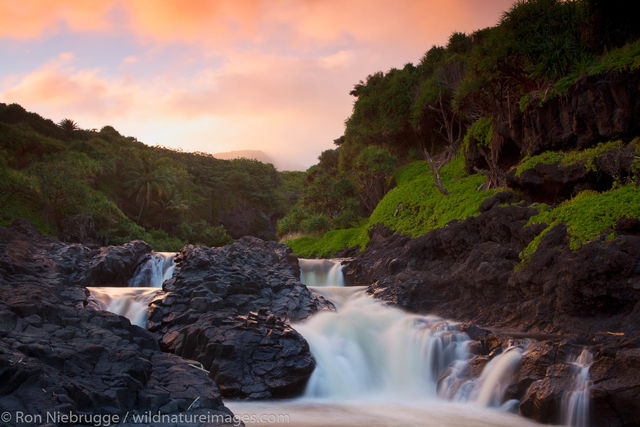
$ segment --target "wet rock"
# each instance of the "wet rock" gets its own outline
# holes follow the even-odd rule
[[[528,389],[519,406],[520,413],[525,416],[544,423],[561,423],[561,404],[565,393],[571,389],[575,372],[570,365],[566,364],[562,365],[557,364],[547,369],[544,377],[532,383]]]
[[[51,251],[51,258],[58,264],[58,268],[63,273],[64,279],[69,285],[84,286],[128,286],[128,281],[134,274],[138,266],[147,260],[152,250],[151,246],[144,241],[136,240],[120,246],[109,246],[95,249],[79,244],[71,244],[55,243]]]
[[[560,367],[578,354],[581,346],[637,349],[640,342],[640,243],[634,219],[621,220],[617,226],[618,236],[610,242],[604,237],[575,250],[570,249],[566,225],[560,224],[546,233],[532,257],[524,264],[518,255],[546,225],[526,226],[528,219],[538,211],[526,206],[494,206],[476,217],[452,222],[413,240],[380,228],[375,230],[370,247],[347,262],[346,269],[362,283],[371,283],[368,290],[372,296],[414,312],[434,314],[468,323],[463,328],[476,342],[470,348],[473,354],[485,356],[504,349],[515,339],[544,342],[524,353],[518,381],[506,392],[509,398],[522,399],[521,413],[544,422],[559,422],[562,390],[566,392],[568,381]],[[621,370],[610,369],[612,386],[599,388],[594,381],[594,395],[603,414],[613,414],[601,425],[623,425],[637,406],[630,403],[640,382],[629,364],[621,364]],[[391,264],[402,267],[390,269]]]
[[[608,348],[595,355],[595,361],[588,371],[593,385],[591,392],[593,421],[596,425],[619,426],[632,425],[638,421],[640,414],[640,348]]]
[[[67,272],[71,265],[59,265],[64,253],[75,253],[77,257],[92,253],[79,245],[66,245],[40,235],[33,227],[22,222],[8,228],[0,228],[0,406],[4,411],[40,414],[57,411],[85,414],[117,414],[165,411],[174,414],[196,410],[204,413],[230,415],[230,411],[224,407],[216,384],[190,362],[175,355],[161,352],[152,334],[131,324],[127,319],[108,312],[97,311],[88,306],[86,289],[70,284]],[[146,245],[135,243],[119,251],[113,248],[103,252],[102,260],[108,265],[116,253],[139,254],[146,250]]]
[[[290,322],[302,320],[319,310],[333,309],[333,304],[313,293],[299,281],[299,268],[297,260],[287,246],[254,238],[245,237],[231,245],[219,248],[208,248],[197,246],[186,246],[176,258],[177,266],[174,278],[164,283],[165,293],[152,302],[149,314],[148,328],[156,334],[164,350],[199,361],[219,386],[224,396],[256,399],[293,396],[301,393],[315,365],[306,340],[290,326]]]

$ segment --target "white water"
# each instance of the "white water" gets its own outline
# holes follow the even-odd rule
[[[331,301],[338,310],[350,299],[356,295],[360,294],[364,294],[367,288],[366,286],[309,286],[309,289]]]
[[[127,284],[131,287],[161,287],[165,280],[171,278],[175,269],[175,263],[174,259],[177,253],[161,252],[153,252],[148,260],[140,265],[136,270],[133,276]]]
[[[343,291],[350,288],[320,287],[315,289],[337,304],[338,312],[321,312],[301,323],[292,326],[306,338],[316,362],[316,367],[309,381],[303,397],[293,400],[266,402],[226,402],[235,414],[288,414],[290,425],[303,426],[525,426],[536,424],[521,417],[505,412],[504,393],[513,380],[520,361],[521,352],[520,348],[512,348],[491,360],[477,379],[469,380],[457,377],[464,374],[471,356],[467,349],[469,338],[453,323],[434,316],[422,316],[410,314],[376,301],[363,292],[364,288],[351,290],[349,295]]]
[[[427,397],[435,396],[438,379],[446,367],[456,360],[467,358],[466,343],[469,338],[454,325],[436,317],[410,315],[400,310],[383,305],[364,294],[359,294],[346,301],[337,312],[321,312],[304,323],[294,325],[295,329],[303,335],[309,344],[317,364],[308,384],[305,396],[311,398],[348,399],[371,395]]]
[[[344,282],[342,270],[341,259],[299,259],[299,264],[301,271],[301,282],[308,286],[344,286]]]
[[[111,312],[128,318],[132,324],[145,328],[147,319],[149,302],[162,290],[156,287],[140,287],[136,288],[126,287],[87,287],[91,295],[90,297],[97,305],[99,309]]]
[[[441,400],[407,401],[400,403],[386,400],[352,401],[345,402],[335,401],[328,402],[298,399],[279,401],[225,401],[225,405],[235,414],[245,421],[246,426],[263,426],[270,425],[304,427],[414,427],[418,426],[429,427],[532,427],[540,425],[522,417],[473,405]],[[285,422],[268,424],[269,420],[276,420],[278,416],[284,416]],[[397,401],[403,398],[399,395]]]
[[[117,314],[128,318],[132,324],[145,328],[147,320],[149,303],[158,293],[162,292],[161,287],[165,280],[171,278],[175,269],[175,253],[159,252],[153,252],[149,258],[137,268],[133,276],[128,283],[130,287],[88,287],[90,298],[97,308]]]
[[[563,424],[574,427],[585,427],[589,425],[589,419],[588,421],[589,412],[590,382],[589,369],[593,361],[593,355],[585,348],[576,359],[571,362],[575,370],[575,375],[572,390],[567,392],[563,397],[562,416]]]
[[[317,364],[303,397],[294,400],[269,402],[225,402],[238,415],[251,415],[245,425],[262,425],[256,417],[284,413],[288,418],[288,425],[303,426],[528,426],[535,424],[521,417],[485,407],[500,407],[504,405],[504,392],[511,382],[520,360],[521,349],[513,348],[496,357],[486,365],[480,377],[474,380],[465,380],[457,377],[464,374],[470,355],[467,350],[468,338],[455,324],[433,316],[412,315],[377,302],[364,293],[365,287],[343,287],[341,268],[323,263],[311,262],[302,269],[312,273],[306,276],[306,283],[316,282],[321,287],[313,289],[335,302],[338,312],[321,312],[304,322],[294,326],[308,341]],[[162,290],[155,288],[131,288],[89,288],[93,300],[103,309],[126,316],[135,324],[145,327],[149,301]],[[152,273],[154,265],[141,269],[139,276],[147,274],[150,282],[157,283]],[[169,271],[163,267],[163,281]]]
[[[516,378],[519,366],[522,356],[522,349],[515,347],[511,347],[506,350],[489,361],[482,371],[480,377],[471,381],[457,393],[455,398],[458,400],[469,400],[486,407],[502,407],[508,410],[510,402],[504,402],[504,396],[507,389]]]

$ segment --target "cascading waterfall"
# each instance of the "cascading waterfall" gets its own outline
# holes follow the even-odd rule
[[[294,425],[303,426],[415,425],[430,426],[524,426],[536,424],[521,417],[505,412],[503,404],[504,394],[518,368],[522,352],[521,348],[513,347],[492,359],[485,367],[480,377],[474,380],[466,380],[465,375],[471,355],[468,350],[469,338],[456,324],[434,316],[414,315],[384,304],[365,294],[365,287],[341,287],[322,286],[311,288],[336,304],[337,312],[320,312],[293,327],[305,337],[316,362],[316,367],[301,398],[270,403],[260,402],[225,402],[237,414],[276,413],[280,412],[289,414]],[[490,410],[485,407],[499,408],[503,411]]]
[[[435,395],[438,377],[453,360],[467,357],[466,344],[469,338],[454,325],[436,317],[426,317],[409,315],[398,309],[385,306],[362,294],[353,297],[342,306],[339,311],[319,313],[304,323],[294,326],[308,342],[317,364],[307,386],[306,396],[326,398],[354,398],[370,393],[393,395],[400,393],[418,397]]]
[[[308,286],[344,286],[344,282],[342,270],[341,259],[299,259],[299,263],[301,271],[301,282]]]
[[[175,259],[176,253],[158,252],[153,252],[150,257],[137,268],[133,276],[128,283],[129,287],[88,287],[90,298],[94,308],[111,312],[128,318],[132,324],[145,328],[146,324],[149,304],[154,297],[162,291],[160,288],[166,279],[171,278],[175,269]]]
[[[161,287],[165,280],[171,278],[175,267],[174,259],[177,253],[161,252],[153,252],[148,260],[141,264],[136,270],[133,276],[127,284],[131,287]]]
[[[499,407],[503,405],[503,401],[506,390],[516,377],[522,356],[522,349],[518,347],[510,347],[499,355],[494,357],[484,368],[479,378],[471,383],[468,399],[483,406],[492,407]],[[466,400],[463,396],[457,396],[463,400]]]
[[[132,324],[145,328],[146,326],[148,307],[151,300],[162,290],[157,287],[140,287],[136,288],[126,287],[88,287],[92,299],[95,304],[94,308],[111,312],[128,318]]]
[[[593,356],[587,349],[583,349],[579,356],[574,360],[571,363],[575,371],[572,390],[567,392],[563,397],[562,414],[563,424],[574,427],[587,427],[589,423],[590,378],[589,369],[593,361]]]
[[[310,398],[339,399],[360,397],[364,394],[375,394],[390,397],[399,393],[419,398],[439,396],[443,398],[465,402],[471,401],[485,407],[501,407],[506,389],[513,381],[523,353],[520,347],[512,347],[492,359],[486,366],[479,378],[471,380],[463,380],[470,356],[467,348],[470,341],[467,335],[461,332],[456,324],[433,316],[421,316],[408,314],[401,310],[383,304],[366,295],[363,287],[340,287],[331,285],[337,282],[342,284],[340,260],[308,260],[300,259],[301,275],[303,283],[318,283],[310,288],[335,303],[338,311],[320,313],[294,327],[307,339],[317,364],[308,384],[305,396]]]

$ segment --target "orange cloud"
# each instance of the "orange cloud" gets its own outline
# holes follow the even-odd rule
[[[211,1],[207,0],[193,0],[189,1],[175,0],[130,0],[122,3],[122,7],[127,11],[130,21],[130,30],[139,35],[161,41],[181,41],[192,42],[216,40],[232,36],[246,36],[255,29],[254,22],[261,5],[257,0],[242,1],[226,0]]]
[[[20,2],[0,0],[0,38],[46,40],[47,35],[64,31],[128,35],[143,43],[132,42],[125,50],[105,44],[118,58],[111,68],[91,68],[79,52],[65,52],[34,70],[3,77],[0,81],[0,101],[16,102],[56,121],[69,116],[88,129],[109,124],[148,143],[212,152],[240,149],[261,149],[273,157],[293,163],[308,165],[341,134],[353,100],[348,94],[353,85],[373,72],[417,61],[432,44],[445,42],[452,31],[469,31],[496,23],[499,13],[509,7],[511,0],[343,0],[217,0],[104,0],[98,3],[92,0],[24,0]],[[165,45],[174,43],[184,44],[190,54],[177,54]]]
[[[104,1],[98,2],[91,0],[23,0],[19,1],[9,0],[0,0],[0,38],[30,39],[37,38],[48,32],[58,32],[62,23],[71,31],[105,31],[113,28],[107,17],[107,13],[113,6],[113,1]]]
[[[21,39],[36,38],[47,32],[58,32],[62,24],[72,31],[109,31],[120,34],[123,24],[108,13],[115,9],[124,13],[129,31],[145,39],[163,42],[179,42],[200,43],[210,46],[214,43],[244,40],[260,43],[275,41],[303,48],[307,45],[332,43],[345,38],[355,41],[374,42],[392,44],[399,42],[423,46],[433,40],[440,40],[448,34],[453,23],[462,32],[495,23],[495,11],[508,9],[513,0],[489,0],[481,2],[474,0],[336,0],[248,0],[244,1],[226,0],[106,0],[99,2],[91,0],[26,0],[19,2],[11,0],[0,0],[0,36]]]
[[[131,99],[124,87],[116,85],[99,77],[96,70],[74,70],[70,68],[65,68],[62,64],[69,59],[69,54],[62,54],[55,60],[51,61],[38,70],[27,74],[0,95],[5,102],[15,102],[56,117],[60,114],[78,113],[79,116],[100,116],[117,114],[126,114],[131,103]]]

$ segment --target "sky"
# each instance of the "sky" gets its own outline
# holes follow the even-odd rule
[[[349,93],[355,84],[376,72],[402,67],[409,62],[416,63],[432,45],[444,45],[452,31],[469,32],[496,24],[514,0],[128,0],[0,0],[0,103],[16,103],[56,122],[68,117],[76,121],[82,129],[99,129],[108,125],[147,144],[211,153],[239,150],[262,150],[282,169],[304,169],[316,162],[318,155],[344,133],[344,122],[352,111],[354,99]]]

